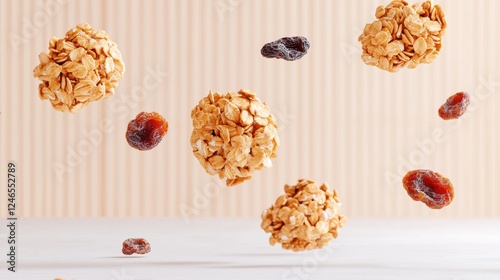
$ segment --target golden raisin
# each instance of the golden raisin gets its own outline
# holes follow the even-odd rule
[[[439,109],[438,113],[441,118],[445,120],[456,119],[463,115],[466,111],[467,108],[470,103],[470,98],[468,92],[459,92],[449,97],[445,103]]]
[[[131,147],[140,150],[149,150],[157,146],[167,132],[168,130],[168,123],[161,115],[156,112],[148,113],[142,112],[137,115],[135,119],[131,120],[128,125],[126,136],[127,141]]]
[[[438,173],[428,170],[415,170],[407,173],[402,180],[403,186],[411,198],[416,201],[420,201],[426,204],[429,208],[436,209],[440,209],[450,204],[454,196],[454,189],[450,181],[446,178]]]
[[[151,251],[150,243],[143,238],[130,238],[126,240],[125,240],[122,245],[122,253],[126,255],[131,255],[135,253],[138,254],[145,254]]]

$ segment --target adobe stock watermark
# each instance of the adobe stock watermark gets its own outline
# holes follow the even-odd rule
[[[71,173],[82,164],[85,158],[91,154],[91,152],[101,145],[105,135],[111,133],[116,129],[115,125],[110,117],[104,117],[100,122],[98,127],[90,130],[86,130],[82,131],[82,138],[73,146],[68,145],[65,150],[66,154],[64,160],[54,162],[52,166],[54,172],[58,180],[62,182],[66,173]],[[117,115],[119,120],[123,121],[129,118],[132,109],[137,107],[139,103],[147,99],[150,93],[158,88],[168,76],[168,72],[162,72],[158,64],[155,69],[147,66],[145,70],[146,73],[142,80],[142,84],[137,86],[133,87],[129,93],[123,92],[114,95],[114,99],[111,108],[111,114]]]
[[[120,271],[114,270],[111,272],[112,276],[110,279],[111,280],[137,280],[134,276],[128,275],[125,269],[123,267]]]
[[[361,56],[361,55],[363,51],[360,43],[359,42],[353,43],[355,42],[348,42],[342,41],[339,46],[341,53],[343,56],[347,61],[351,61],[355,55],[357,55]],[[362,34],[363,30],[360,29],[356,27],[357,28],[352,28],[352,34]]]
[[[326,246],[320,250],[316,250],[307,257],[303,259],[299,265],[295,265],[289,270],[285,271],[282,275],[281,280],[299,280],[314,279],[312,276],[317,270],[321,263],[324,262],[332,256],[334,249],[330,246]]]
[[[344,58],[348,60],[348,61],[352,60],[352,57],[356,54],[360,54],[361,56],[362,50],[361,46],[350,44],[345,42],[341,42],[339,47],[341,50],[342,55],[343,53]]]
[[[478,78],[479,82],[472,92],[470,94],[470,104],[465,114],[453,122],[449,128],[438,127],[433,129],[429,137],[415,141],[416,147],[405,156],[399,155],[398,158],[397,174],[390,171],[385,172],[384,177],[394,192],[399,187],[401,179],[408,171],[416,169],[425,162],[425,160],[434,154],[438,146],[447,140],[447,134],[461,127],[464,121],[468,119],[473,113],[477,111],[479,104],[489,99],[496,92],[496,88],[500,86],[500,83],[494,80],[493,75],[490,75],[487,79],[482,76]]]
[[[11,45],[15,52],[19,51],[20,46],[26,44],[34,37],[39,33],[40,29],[44,28],[48,24],[50,20],[58,15],[64,5],[67,5],[68,0],[43,0],[41,1],[37,1],[35,5],[35,12],[29,17],[25,16],[20,19],[21,33],[12,32],[14,31],[9,32],[9,37]]]
[[[215,1],[214,2],[214,7],[218,17],[221,22],[224,20],[226,13],[230,13],[234,11],[240,4],[242,0],[217,0]]]
[[[285,106],[284,108],[271,109],[271,113],[275,116],[276,120],[276,124],[278,125],[278,133],[282,132],[296,119],[296,115],[294,113],[290,113]]]
[[[211,205],[211,201],[215,199],[223,189],[227,188],[222,181],[213,178],[201,187],[195,188],[192,195],[190,197],[190,201],[182,202],[179,206],[179,210],[184,221],[189,224],[193,216],[198,216]]]

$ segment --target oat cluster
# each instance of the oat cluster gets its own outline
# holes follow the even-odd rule
[[[209,175],[218,175],[220,179],[226,178],[226,186],[234,186],[251,178],[254,171],[273,166],[270,158],[275,158],[279,143],[278,126],[266,103],[259,100],[253,92],[246,90],[241,90],[236,93],[232,92],[224,94],[210,92],[207,97],[203,98],[191,113],[193,128],[190,141],[194,154]]]
[[[363,33],[358,38],[362,45],[363,53],[361,57],[364,62],[368,65],[376,66],[381,69],[392,72],[396,72],[402,68],[407,67],[411,70],[421,63],[431,63],[438,55],[442,47],[442,37],[444,36],[447,25],[444,12],[439,5],[433,5],[431,1],[427,1],[409,6],[407,2],[402,0],[394,0],[387,7],[379,6],[376,11],[376,16],[377,20],[365,26]]]
[[[281,243],[283,248],[295,251],[309,250],[323,247],[329,243],[332,239],[337,237],[339,228],[345,225],[346,221],[345,216],[339,214],[340,202],[338,197],[336,191],[331,192],[326,184],[319,186],[312,180],[300,179],[296,185],[284,185],[285,194],[280,196],[273,205],[262,213],[262,219],[261,228],[266,232],[271,234],[269,241],[271,245],[275,245],[277,242]]]
[[[65,112],[77,113],[90,102],[96,101],[113,95],[116,88],[125,71],[125,67],[116,44],[109,39],[109,35],[104,30],[94,30],[88,23],[78,25],[67,32],[64,38],[60,39],[52,37],[49,43],[49,53],[42,52],[39,56],[40,64],[33,69],[34,76],[43,82],[38,87],[39,97],[43,100],[48,99],[55,110]]]

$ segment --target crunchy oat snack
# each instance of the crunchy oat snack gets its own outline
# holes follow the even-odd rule
[[[251,178],[254,171],[273,166],[270,158],[275,158],[277,149],[279,145],[278,128],[274,117],[271,113],[267,104],[259,100],[253,92],[242,89],[236,93],[232,92],[225,94],[214,93],[210,91],[207,97],[203,98],[191,113],[193,128],[190,141],[194,154],[209,175],[218,175],[220,179],[226,178],[226,186],[234,186]]]
[[[394,0],[387,7],[379,6],[375,13],[377,20],[365,26],[363,33],[358,38],[362,45],[363,51],[361,58],[368,65],[376,66],[384,70],[395,72],[407,66],[411,70],[421,63],[431,63],[438,55],[442,47],[442,37],[444,36],[447,25],[444,12],[439,5],[433,5],[431,0],[409,6],[407,2],[403,0]]]
[[[329,243],[332,239],[337,237],[339,228],[344,226],[346,222],[346,217],[339,214],[339,209],[341,204],[336,191],[331,192],[326,184],[319,186],[312,180],[300,179],[296,185],[284,185],[285,194],[280,196],[273,205],[262,213],[262,219],[261,228],[266,232],[271,234],[269,241],[271,245],[275,245],[277,241],[282,244],[282,248],[296,251],[300,251],[321,248]]]
[[[34,77],[42,81],[38,88],[39,97],[43,100],[48,99],[57,111],[76,113],[90,102],[106,98],[114,94],[114,90],[117,86],[125,71],[125,67],[116,44],[109,39],[109,35],[104,30],[94,30],[88,23],[78,25],[67,32],[64,38],[60,39],[52,37],[49,43],[49,53],[40,53],[39,58],[40,64],[33,69]]]

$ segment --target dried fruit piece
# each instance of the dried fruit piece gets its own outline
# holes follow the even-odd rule
[[[403,179],[403,186],[411,198],[416,201],[420,201],[426,204],[429,208],[436,209],[440,209],[450,204],[454,196],[454,188],[449,180],[438,173],[428,170],[415,170],[407,173]]]
[[[269,241],[271,245],[275,245],[277,242],[282,244],[282,248],[296,251],[300,251],[321,248],[338,236],[338,229],[346,224],[346,218],[339,213],[341,203],[335,190],[332,192],[326,184],[319,186],[313,180],[300,179],[296,185],[284,185],[285,194],[279,196],[274,204],[262,213],[262,219],[261,228],[266,232],[271,234]]]
[[[145,254],[151,251],[150,243],[143,238],[130,238],[126,240],[125,240],[122,245],[122,253],[126,255],[131,255],[135,253],[138,254]]]
[[[283,59],[288,61],[292,61],[297,60],[303,57],[307,52],[310,46],[307,38],[300,36],[294,37],[284,37],[275,41],[266,44],[262,47],[261,52],[262,56],[269,58],[274,58]]]
[[[78,25],[66,33],[65,37],[60,39],[55,37],[51,38],[49,44],[49,53],[40,53],[39,58],[40,64],[34,68],[33,75],[41,81],[38,88],[39,97],[43,100],[48,99],[57,111],[76,113],[91,102],[106,98],[114,94],[114,90],[117,86],[125,71],[125,66],[116,44],[110,40],[106,31],[94,29],[87,23]]]
[[[157,146],[167,132],[168,130],[168,123],[161,115],[156,112],[149,113],[141,112],[134,119],[129,122],[126,134],[126,139],[130,146],[139,150],[149,150]]]
[[[467,108],[470,103],[470,98],[468,92],[459,92],[449,97],[445,103],[439,108],[438,113],[441,118],[445,120],[456,119],[463,115],[466,111]]]
[[[193,128],[190,142],[195,156],[209,175],[218,175],[220,179],[226,178],[226,186],[233,186],[250,179],[255,171],[272,166],[271,158],[275,158],[279,144],[278,129],[274,116],[270,112],[268,105],[260,100],[252,91],[242,89],[236,93],[232,92],[223,94],[209,92],[209,95],[201,100],[191,113]]]

